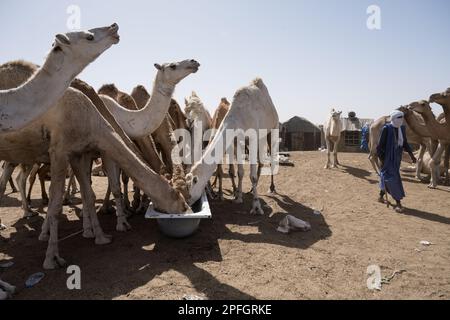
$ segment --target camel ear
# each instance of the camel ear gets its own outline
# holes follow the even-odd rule
[[[189,102],[188,104],[188,101],[186,97],[184,100],[185,101],[185,105],[188,106]]]
[[[70,45],[71,43],[69,39],[66,35],[62,34],[58,34],[55,36],[55,40],[57,44],[62,45]]]
[[[161,71],[162,70],[162,66],[159,64],[155,63],[154,66],[157,70]]]
[[[194,97],[198,97],[196,92],[194,91],[193,90],[191,95]]]

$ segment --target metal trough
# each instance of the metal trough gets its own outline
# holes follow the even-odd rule
[[[196,232],[202,219],[208,219],[212,218],[209,203],[205,192],[202,196],[192,207],[194,213],[188,214],[167,214],[156,211],[151,204],[145,216],[148,219],[156,219],[161,232],[170,237],[177,238],[184,238],[190,236]]]

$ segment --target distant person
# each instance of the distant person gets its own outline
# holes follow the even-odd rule
[[[400,173],[400,168],[403,151],[406,151],[410,156],[413,163],[417,162],[412,150],[407,141],[405,126],[403,126],[404,120],[404,114],[400,111],[393,111],[390,116],[392,121],[383,127],[379,143],[377,149],[377,154],[382,163],[382,167],[380,175],[380,190],[379,202],[385,203],[384,197],[386,196],[386,193],[390,194],[396,202],[395,210],[400,213],[404,211],[401,202],[405,195]]]

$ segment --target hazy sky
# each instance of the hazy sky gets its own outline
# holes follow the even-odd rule
[[[104,83],[114,82],[120,89],[129,92],[137,83],[151,87],[155,72],[152,64],[195,58],[202,64],[200,71],[178,85],[175,96],[184,105],[183,98],[195,90],[212,113],[223,95],[232,98],[235,91],[257,76],[263,77],[283,122],[296,114],[305,117],[316,123],[322,123],[332,106],[341,109],[346,113],[353,110],[361,117],[375,118],[388,113],[395,107],[420,99],[427,99],[433,93],[442,91],[450,86],[450,3],[446,0],[425,1],[407,0],[372,1],[360,0],[311,1],[291,0],[230,0],[100,1],[0,0],[0,63],[20,58],[41,64],[52,43],[55,33],[67,32],[67,7],[73,3],[81,8],[81,25],[83,29],[118,23],[120,27],[121,42],[102,55],[79,76],[97,88]],[[371,31],[366,26],[368,5],[377,4],[381,10],[381,30]]]

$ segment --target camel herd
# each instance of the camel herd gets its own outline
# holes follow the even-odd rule
[[[428,100],[422,100],[413,102],[405,106],[401,106],[398,110],[403,112],[405,121],[406,131],[409,143],[419,145],[418,160],[416,167],[416,176],[420,181],[427,180],[422,177],[423,173],[430,175],[430,181],[429,188],[435,189],[440,181],[442,172],[445,176],[445,182],[447,185],[450,181],[449,163],[450,153],[450,87],[445,92],[433,94]],[[330,115],[323,128],[327,147],[328,159],[325,168],[336,167],[339,163],[337,158],[338,148],[342,130],[341,113],[332,109]],[[371,164],[376,173],[380,173],[380,167],[379,160],[377,156],[377,148],[381,132],[384,125],[390,121],[390,116],[383,116],[375,121],[370,127],[369,158]],[[441,106],[444,112],[439,115],[435,116],[430,105],[431,103],[435,103]],[[333,152],[333,162],[332,164],[330,158],[331,152]]]
[[[113,45],[119,43],[118,24],[106,27],[57,35],[42,67],[26,61],[11,61],[0,66],[0,161],[4,160],[0,186],[0,198],[4,193],[8,181],[15,190],[11,177],[15,167],[21,168],[17,180],[25,218],[34,215],[29,203],[31,187],[27,197],[26,180],[30,176],[31,186],[38,175],[41,184],[44,203],[48,202],[48,209],[38,240],[49,242],[43,266],[47,270],[65,265],[65,260],[60,256],[58,248],[58,220],[64,201],[77,191],[75,180],[79,183],[83,208],[82,213],[83,237],[92,239],[99,245],[111,243],[111,237],[103,232],[98,219],[95,204],[96,196],[91,184],[92,162],[101,159],[102,167],[108,178],[108,190],[101,211],[106,212],[113,210],[110,198],[111,192],[115,200],[118,231],[131,230],[127,218],[132,213],[145,211],[151,201],[159,211],[167,213],[192,213],[191,207],[207,189],[212,193],[209,181],[216,171],[219,184],[219,196],[222,200],[222,168],[205,161],[225,140],[227,130],[263,129],[268,131],[278,129],[278,115],[264,82],[259,78],[237,91],[231,104],[223,97],[213,119],[195,92],[185,101],[186,107],[184,112],[173,97],[176,85],[185,78],[199,70],[200,64],[192,59],[171,63],[154,65],[156,73],[151,94],[140,84],[129,94],[121,91],[113,84],[104,85],[97,92],[86,83],[75,77],[87,66]],[[195,131],[196,127],[202,132],[214,128],[203,144],[195,140],[192,149],[205,150],[188,166],[177,158],[179,138],[175,133],[180,129]],[[250,165],[250,176],[253,188],[253,213],[262,214],[257,188],[262,163]],[[234,165],[229,166],[235,190],[235,201],[242,203],[243,165],[238,164],[238,184],[234,182]],[[133,182],[134,195],[131,202],[128,196],[130,178]],[[44,181],[48,175],[51,181],[48,197],[45,191]],[[66,189],[66,179],[69,175],[72,192]],[[272,174],[272,190],[275,190]]]

